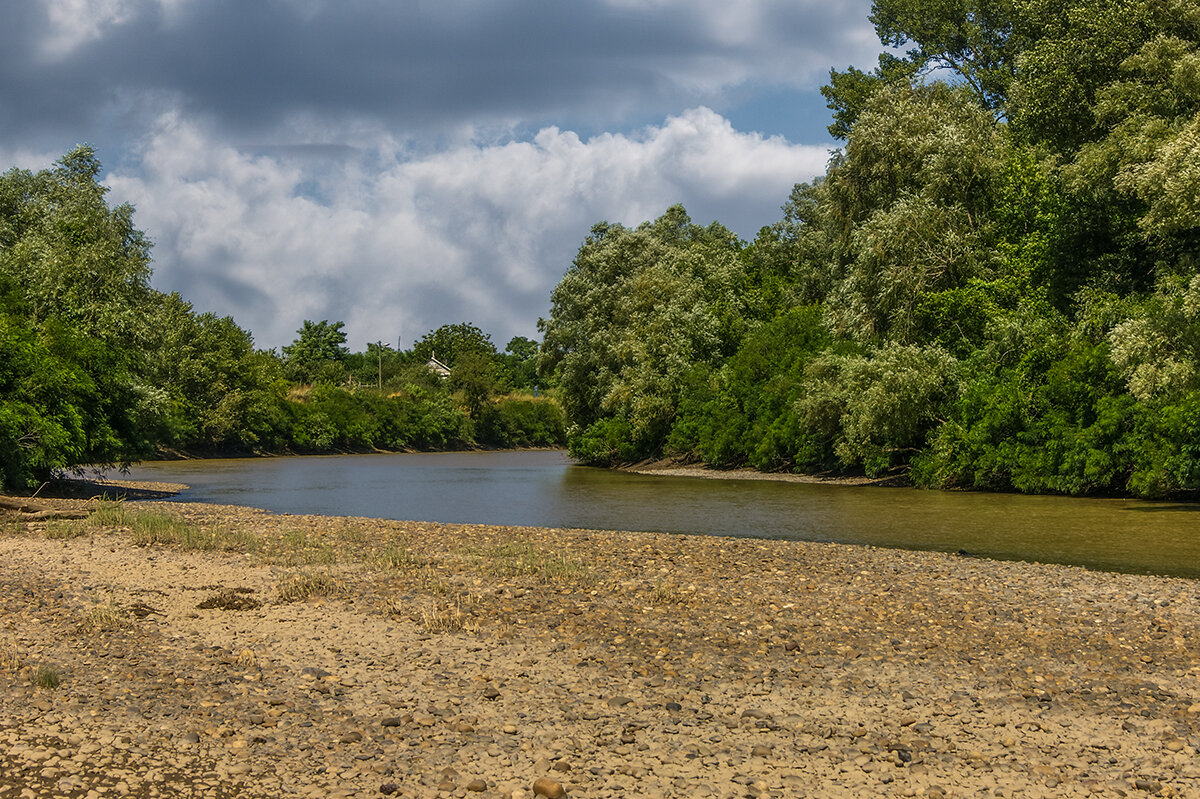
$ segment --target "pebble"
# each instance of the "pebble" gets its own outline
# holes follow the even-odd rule
[[[546,799],[563,799],[567,794],[562,784],[548,778],[538,778],[532,785],[533,793],[538,796],[546,797]]]

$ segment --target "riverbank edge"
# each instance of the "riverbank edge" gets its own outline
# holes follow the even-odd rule
[[[914,488],[913,484],[906,474],[893,475],[877,478],[863,476],[828,474],[804,474],[785,472],[763,472],[749,467],[719,468],[700,463],[668,459],[653,459],[616,467],[616,470],[636,474],[671,477],[685,477],[705,479],[784,482],[793,483],[851,486]]]

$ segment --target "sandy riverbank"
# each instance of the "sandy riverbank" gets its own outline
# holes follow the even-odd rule
[[[283,516],[230,507],[137,501],[99,521],[0,520],[0,797],[173,796],[533,796],[535,783],[545,796],[612,797],[1200,795],[1200,592],[1195,581],[839,545],[611,532],[387,522],[367,519]],[[94,508],[83,500],[53,500],[56,508]],[[134,536],[183,541],[135,546]],[[150,512],[182,520],[171,527]]]
[[[746,467],[722,469],[691,463],[686,464],[672,459],[646,461],[622,467],[622,471],[638,474],[661,476],[686,477],[705,479],[766,481],[813,484],[892,487],[907,487],[912,485],[906,474],[872,478],[864,476],[843,475],[799,474],[788,472],[765,472]]]

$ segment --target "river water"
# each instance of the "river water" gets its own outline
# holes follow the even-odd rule
[[[1200,577],[1200,505],[1113,499],[1089,499],[641,475],[577,466],[561,451],[358,455],[160,462],[135,465],[128,479],[180,482],[191,485],[177,500],[246,505],[284,513],[365,516],[404,520],[649,531],[843,542],[902,548],[968,552],[983,557],[1065,563],[1106,570]]]

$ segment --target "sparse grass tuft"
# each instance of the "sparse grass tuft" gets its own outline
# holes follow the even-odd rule
[[[126,526],[130,529],[134,543],[139,546],[149,546],[157,544],[175,545],[187,550],[211,550],[216,548],[215,537],[192,523],[161,513],[141,511],[139,512],[126,514]]]
[[[578,586],[590,584],[594,578],[589,567],[583,562],[560,553],[544,552],[538,549],[530,542],[501,545],[485,553],[486,567],[491,573],[501,577],[531,577],[542,582]]]
[[[219,549],[228,551],[249,552],[258,551],[257,537],[251,532],[238,530],[206,529],[194,523],[162,512],[129,509],[124,501],[101,500],[99,505],[86,522],[80,525],[84,528],[81,534],[97,527],[114,527],[125,528],[136,546],[149,546],[158,544],[177,547],[185,551],[210,551]]]
[[[664,584],[660,577],[656,582],[651,598],[653,603],[657,605],[679,604],[685,601],[683,594],[673,587]]]
[[[365,543],[367,539],[366,532],[361,525],[353,522],[346,522],[341,526],[334,529],[334,536],[341,541],[354,545],[361,545]]]
[[[31,681],[39,688],[47,690],[54,690],[60,685],[61,681],[59,673],[55,668],[48,666],[40,666],[31,674]]]
[[[257,537],[252,531],[238,530],[220,530],[217,534],[219,548],[226,551],[249,553],[258,552],[261,548]]]
[[[20,670],[22,666],[22,661],[19,653],[15,646],[9,642],[4,642],[0,644],[0,670],[14,673]]]
[[[280,602],[293,602],[302,601],[315,596],[335,596],[343,592],[344,586],[341,580],[329,574],[316,572],[300,571],[287,574],[280,580],[277,590],[278,597]]]
[[[463,601],[461,597],[457,597],[451,602],[436,602],[422,609],[420,619],[420,625],[426,632],[435,633],[460,632],[461,631],[478,632],[478,624],[472,622],[469,616],[463,612]],[[474,601],[468,596],[467,601],[468,606]]]
[[[111,601],[104,605],[98,605],[90,610],[76,628],[78,632],[85,634],[92,634],[117,630],[129,625],[128,614]]]
[[[404,546],[395,542],[389,542],[382,553],[375,558],[374,562],[378,569],[405,572],[410,572],[426,566],[427,562],[412,553]]]
[[[286,530],[279,542],[276,554],[281,562],[291,565],[312,565],[316,564],[327,565],[332,565],[337,562],[337,555],[332,542],[319,539],[310,538],[304,530]]]
[[[92,530],[87,520],[54,520],[47,523],[44,529],[44,537],[51,540],[61,540],[78,538],[86,535]]]
[[[96,510],[92,512],[88,520],[104,526],[125,526],[127,522],[127,513],[125,504],[123,500],[110,500],[103,497],[99,502]]]

